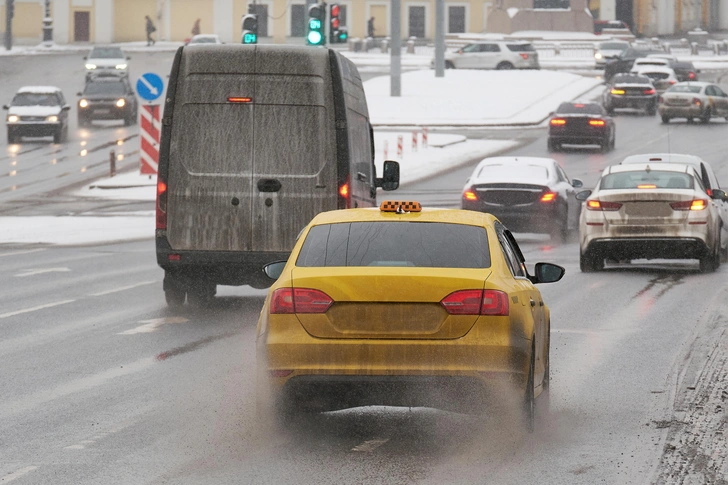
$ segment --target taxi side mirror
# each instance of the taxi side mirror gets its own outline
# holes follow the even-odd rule
[[[549,263],[540,262],[535,264],[535,274],[534,283],[550,283],[559,281],[565,275],[565,270],[563,267]]]
[[[271,278],[272,280],[276,280],[280,277],[287,262],[285,261],[278,261],[266,264],[263,268],[263,272],[265,273],[267,277]]]
[[[395,161],[385,161],[383,167],[383,178],[375,178],[375,186],[381,188],[386,191],[396,190],[399,187],[400,171],[399,163]]]
[[[575,194],[575,198],[580,201],[584,201],[588,199],[588,197],[592,194],[592,190],[584,190]]]

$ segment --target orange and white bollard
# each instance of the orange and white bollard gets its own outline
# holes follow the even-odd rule
[[[423,148],[427,148],[428,146],[428,129],[427,127],[423,127],[422,130],[422,144]]]
[[[402,158],[403,154],[403,136],[399,134],[397,141],[397,154],[398,158]]]
[[[414,131],[412,133],[412,151],[415,152],[417,151],[418,139],[417,133],[418,132]]]
[[[384,160],[388,160],[388,140],[384,140],[383,144]]]

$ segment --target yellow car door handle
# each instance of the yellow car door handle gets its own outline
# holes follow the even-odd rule
[[[532,299],[530,299],[530,303],[532,307],[535,307],[535,301]]]

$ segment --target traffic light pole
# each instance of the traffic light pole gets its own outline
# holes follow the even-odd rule
[[[6,0],[6,16],[5,14],[6,21],[5,36],[4,43],[6,50],[10,51],[12,48],[12,20],[14,13],[14,0]]]
[[[435,29],[435,77],[444,77],[445,73],[445,65],[444,58],[445,48],[444,19],[445,15],[444,0],[436,0],[435,13],[435,20],[436,24]]]
[[[390,73],[391,82],[390,89],[390,95],[393,97],[401,97],[401,4],[400,0],[391,0],[392,9],[391,18],[391,50]]]

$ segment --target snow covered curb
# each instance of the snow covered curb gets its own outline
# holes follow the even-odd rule
[[[390,76],[383,76],[372,79],[364,83],[372,124],[379,127],[432,126],[525,126],[541,124],[561,102],[581,97],[603,84],[602,80],[569,73],[542,70],[518,71],[448,70],[444,78],[436,78],[431,70],[410,71],[402,74],[402,97],[390,97]]]

